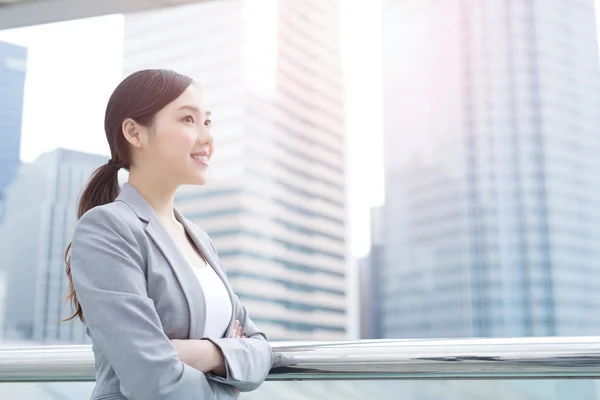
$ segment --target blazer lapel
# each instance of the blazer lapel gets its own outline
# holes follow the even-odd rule
[[[205,323],[204,318],[197,318],[200,311],[202,316],[206,316],[206,306],[202,289],[187,262],[166,230],[158,220],[149,221],[146,231],[155,243],[169,263],[180,285],[182,291],[187,301],[190,314],[190,330],[189,334],[192,339],[201,337],[205,327]]]
[[[198,229],[196,229],[195,225],[182,215],[179,211],[175,209],[175,216],[184,227],[190,237],[211,268],[215,271],[223,283],[229,296],[232,306],[232,313],[229,326],[232,326],[235,316],[235,310],[233,310],[234,302],[234,292],[225,275],[224,271],[220,265],[214,252],[207,243],[199,234]],[[229,328],[227,333],[229,335]]]
[[[134,187],[127,183],[125,183],[119,196],[115,201],[121,201],[127,204],[136,214],[142,220],[147,222],[146,231],[150,237],[169,263],[178,281],[188,305],[189,313],[190,328],[189,337],[193,339],[202,337],[205,327],[205,322],[204,318],[197,318],[198,315],[206,316],[206,307],[204,294],[193,272],[173,240],[166,230],[160,222],[153,210]]]

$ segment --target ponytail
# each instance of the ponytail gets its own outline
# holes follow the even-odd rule
[[[104,164],[95,171],[85,188],[79,200],[77,212],[78,221],[86,212],[95,207],[113,202],[117,197],[120,191],[118,180],[119,165],[115,164],[111,158],[108,163]],[[72,279],[71,270],[71,261],[70,252],[72,241],[67,247],[65,251],[66,274],[69,281],[69,290],[66,296],[66,301],[70,302],[76,312],[70,317],[62,320],[69,321],[78,317],[82,322],[85,322],[82,309],[78,301]]]

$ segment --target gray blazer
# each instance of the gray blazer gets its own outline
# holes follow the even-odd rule
[[[205,324],[205,302],[200,284],[176,245],[157,218],[153,210],[133,186],[126,183],[116,201],[90,210],[79,221],[74,232],[71,253],[72,278],[85,319],[87,333],[92,340],[95,359],[96,385],[91,399],[168,400],[190,400],[235,399],[234,386],[243,391],[253,391],[264,381],[274,363],[273,353],[264,334],[257,329],[232,289],[221,266],[215,249],[207,234],[176,211],[176,216],[207,260],[224,282],[233,305],[233,311],[225,338],[208,338],[222,350],[226,363],[227,374],[225,378],[204,373],[181,362],[169,339],[203,339]],[[243,324],[245,339],[230,338],[235,318]]]

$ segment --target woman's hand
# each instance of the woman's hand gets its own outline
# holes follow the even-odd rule
[[[234,328],[233,328],[231,337],[234,338],[242,338],[244,337],[243,332],[243,328],[237,319],[234,324]],[[234,387],[235,392],[238,397],[240,396],[240,392],[239,389]]]
[[[233,338],[242,338],[246,337],[243,335],[243,327],[237,319],[234,323],[234,325],[231,336]]]

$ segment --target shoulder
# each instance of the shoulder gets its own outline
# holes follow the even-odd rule
[[[107,204],[95,207],[86,212],[79,220],[76,225],[73,236],[73,241],[84,239],[88,236],[99,238],[107,234],[116,234],[119,236],[128,236],[133,235],[136,230],[143,230],[143,225],[132,210],[124,202],[116,201]]]
[[[120,260],[128,259],[135,260],[140,265],[145,258],[144,253],[146,247],[141,238],[145,236],[143,224],[126,204],[119,202],[114,202],[105,205],[94,207],[83,215],[78,222],[73,233],[71,251],[72,258],[76,265],[78,260],[90,265],[89,259],[95,259],[95,262],[106,261],[106,258],[112,258],[116,257]]]
[[[120,201],[115,201],[110,203],[92,208],[81,217],[77,225],[81,225],[92,224],[100,222],[104,224],[109,223],[119,223],[127,225],[141,225],[141,222],[130,207],[126,204]]]

